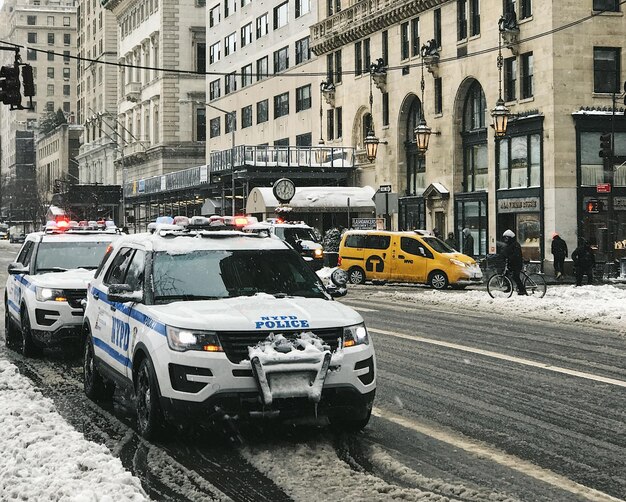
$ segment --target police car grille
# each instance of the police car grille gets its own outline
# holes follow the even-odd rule
[[[81,304],[81,300],[86,299],[87,293],[87,289],[65,289],[64,292],[69,304],[73,308],[83,308]]]
[[[231,362],[238,363],[243,360],[248,358],[248,347],[253,346],[266,339],[270,332],[258,332],[218,332],[219,339],[227,357]],[[342,338],[343,332],[342,328],[326,328],[328,329],[309,330],[323,340],[330,348],[332,353],[338,349],[338,339]],[[301,332],[289,331],[280,331],[276,330],[271,332],[275,334],[281,334],[287,338],[294,338]]]

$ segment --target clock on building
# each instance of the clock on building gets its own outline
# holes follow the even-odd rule
[[[295,184],[289,179],[285,178],[281,178],[274,183],[273,188],[273,193],[277,200],[281,203],[287,203],[294,197],[295,193]]]

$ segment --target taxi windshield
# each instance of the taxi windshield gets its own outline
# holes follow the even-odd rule
[[[296,296],[311,298],[326,298],[322,284],[312,270],[303,263],[298,255],[291,250],[200,250],[183,254],[155,253],[153,260],[153,269],[154,299],[155,303],[165,303],[181,301],[228,298],[243,296],[252,296],[258,293],[267,293],[277,297]]]
[[[426,243],[435,251],[441,253],[452,253],[456,252],[455,250],[439,239],[435,237],[422,237],[425,243]]]
[[[95,241],[89,242],[49,242],[43,241],[39,245],[36,257],[35,273],[62,271],[79,268],[96,269],[100,263],[110,242],[108,241],[99,242]]]

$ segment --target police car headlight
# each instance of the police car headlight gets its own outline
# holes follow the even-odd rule
[[[190,350],[213,352],[224,352],[216,333],[214,332],[181,329],[173,327],[167,327],[167,338],[170,349],[182,352]]]
[[[56,301],[60,302],[67,301],[66,297],[63,290],[59,289],[55,289],[43,287],[36,287],[36,297],[37,301]]]
[[[451,263],[460,267],[464,268],[468,266],[467,264],[459,260],[452,258],[450,260]]]
[[[318,248],[314,250],[314,255],[316,258],[320,258],[323,257],[323,250],[319,248]]]
[[[367,330],[363,322],[352,326],[344,327],[343,333],[344,347],[350,347],[361,344],[369,344],[369,338]]]

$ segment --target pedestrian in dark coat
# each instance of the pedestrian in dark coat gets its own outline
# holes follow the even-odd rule
[[[553,254],[554,262],[554,268],[556,280],[562,277],[564,269],[563,267],[565,259],[568,255],[568,250],[566,242],[561,238],[557,232],[553,232],[553,239],[551,245],[551,253]]]
[[[474,259],[474,240],[469,229],[465,227],[462,232],[463,234],[463,246],[462,253]]]
[[[501,251],[501,255],[507,260],[509,272],[517,287],[518,293],[520,295],[527,295],[525,287],[520,277],[520,274],[523,267],[523,260],[521,246],[516,240],[514,232],[509,229],[503,233],[504,246]]]
[[[588,242],[582,237],[578,239],[578,246],[572,254],[572,258],[576,271],[576,286],[581,286],[583,275],[587,275],[588,284],[592,284],[593,280],[593,269],[595,265],[595,257],[592,249]]]
[[[446,238],[445,243],[453,249],[456,250],[458,249],[458,245],[455,236],[453,232],[449,232],[448,235],[447,240]]]

